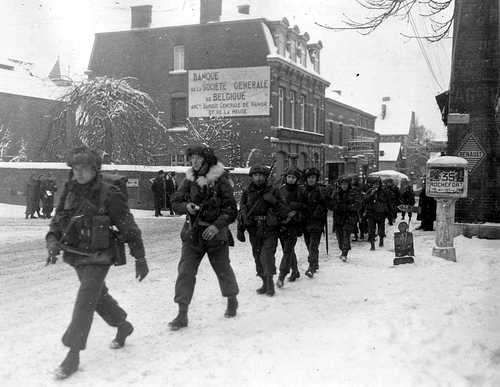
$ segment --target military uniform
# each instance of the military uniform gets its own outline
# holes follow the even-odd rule
[[[223,165],[218,162],[211,149],[200,145],[189,147],[186,154],[189,158],[194,154],[200,154],[205,160],[202,169],[196,172],[192,167],[186,172],[186,177],[172,199],[173,210],[178,214],[186,214],[186,221],[181,231],[182,249],[181,258],[178,265],[178,275],[175,286],[175,296],[174,300],[179,306],[179,315],[169,325],[174,330],[187,326],[187,310],[193,295],[198,268],[204,255],[207,254],[211,265],[217,276],[222,295],[228,298],[228,309],[225,317],[233,317],[236,313],[236,296],[239,291],[238,285],[229,258],[229,241],[233,239],[230,235],[229,225],[234,222],[237,216],[237,207],[232,188],[228,180],[224,175],[225,170]],[[203,236],[206,230],[212,225],[216,227],[217,231],[214,237],[208,240]],[[186,208],[191,203],[199,208],[196,214],[190,214]]]
[[[258,185],[252,181],[247,188],[243,191],[240,203],[240,210],[238,224],[238,240],[244,241],[244,230],[248,231],[254,259],[256,267],[257,276],[261,277],[263,281],[263,285],[256,292],[262,294],[274,295],[274,286],[273,277],[276,273],[275,258],[275,254],[277,245],[280,220],[285,219],[290,211],[283,203],[278,189],[268,185],[265,179],[262,185]],[[258,173],[264,175],[267,179],[269,176],[269,168],[257,165],[250,168],[249,175],[251,176]]]
[[[279,192],[284,204],[290,208],[294,213],[292,217],[286,219],[280,224],[279,237],[283,252],[283,256],[279,268],[278,286],[282,286],[285,277],[291,271],[289,280],[292,281],[300,277],[295,249],[298,236],[302,234],[304,203],[304,195],[303,188],[297,184],[300,177],[300,172],[296,167],[291,167],[285,174],[294,176],[298,179],[295,184],[284,184],[280,187]]]
[[[342,253],[341,256],[344,261],[347,257],[348,252],[351,248],[351,244],[350,237],[356,225],[358,218],[358,213],[360,206],[360,195],[357,189],[353,188],[349,179],[347,178],[340,179],[340,185],[345,181],[348,185],[347,190],[344,191],[341,186],[333,196],[331,205],[333,212],[333,216],[334,226],[339,247]]]
[[[400,203],[401,205],[401,194],[399,188],[395,185],[393,179],[388,178],[385,182],[385,190],[386,190],[391,203],[390,212],[388,216],[389,223],[391,226],[397,217],[397,208]]]
[[[93,318],[94,312],[98,313],[108,325],[118,328],[117,335],[111,344],[112,348],[118,348],[124,345],[125,338],[132,333],[133,327],[126,319],[127,314],[109,293],[105,283],[105,278],[111,265],[117,262],[117,245],[110,228],[115,226],[119,231],[120,239],[129,245],[131,255],[136,258],[136,269],[142,273],[138,277],[141,281],[148,273],[141,233],[129,209],[125,195],[115,186],[103,180],[99,172],[101,163],[96,153],[84,147],[74,149],[67,164],[73,168],[79,164],[90,164],[95,170],[95,176],[83,185],[77,182],[70,171],[70,180],[66,183],[46,237],[47,245],[52,263],[61,248],[64,252],[63,259],[75,269],[80,283],[71,321],[62,338],[63,344],[70,348],[70,352],[56,372],[57,378],[64,378],[76,371],[79,362],[78,351],[85,349]]]
[[[382,186],[380,177],[369,178],[369,184],[371,188],[368,190],[365,196],[365,204],[364,202],[366,216],[368,224],[368,239],[371,245],[371,249],[374,250],[375,248],[374,242],[375,238],[376,230],[378,231],[379,241],[379,246],[383,246],[383,240],[385,236],[385,219],[393,214],[392,203],[387,192]],[[378,184],[378,188],[372,186],[372,184]]]
[[[309,267],[305,274],[311,277],[319,268],[319,264],[318,260],[319,254],[319,246],[322,234],[325,226],[327,213],[328,200],[323,190],[323,186],[317,183],[314,185],[307,184],[307,176],[316,175],[318,181],[320,175],[319,170],[315,168],[307,168],[304,173],[306,180],[306,184],[304,190],[305,213],[304,226],[304,238],[308,251],[308,257]]]

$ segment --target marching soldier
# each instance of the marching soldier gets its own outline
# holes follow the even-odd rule
[[[133,326],[127,319],[127,314],[110,295],[105,283],[105,278],[112,264],[124,264],[118,261],[119,257],[110,226],[116,227],[120,234],[120,239],[128,243],[131,254],[136,260],[136,277],[141,281],[149,273],[140,230],[136,224],[127,204],[126,196],[115,186],[103,180],[100,172],[101,160],[97,153],[85,147],[74,148],[66,164],[71,167],[70,180],[66,183],[48,232],[46,240],[49,257],[47,263],[55,263],[57,255],[63,250],[63,260],[74,268],[78,276],[80,284],[70,324],[62,338],[63,344],[69,348],[69,353],[54,373],[57,379],[67,378],[79,368],[79,352],[85,348],[95,311],[111,326],[117,328],[116,336],[110,346],[113,350],[123,347],[126,339],[133,331]]]
[[[191,166],[186,173],[186,177],[172,199],[173,210],[178,214],[186,214],[186,221],[181,231],[182,249],[181,257],[178,267],[178,274],[175,286],[175,296],[174,300],[178,305],[178,314],[168,325],[173,331],[188,326],[188,308],[194,292],[197,271],[203,257],[207,254],[211,265],[217,276],[222,295],[227,298],[227,306],[224,316],[229,318],[236,316],[238,305],[237,296],[239,289],[229,258],[229,241],[233,239],[230,235],[229,225],[234,222],[237,216],[237,208],[231,185],[225,175],[225,170],[223,164],[219,163],[212,149],[203,145],[192,145],[187,148],[186,157],[191,161]]]
[[[276,273],[275,258],[278,236],[280,220],[285,219],[290,211],[282,202],[278,190],[267,183],[270,174],[270,170],[267,166],[256,165],[250,168],[249,174],[251,181],[247,189],[243,191],[240,203],[240,211],[238,219],[238,232],[237,237],[239,241],[244,242],[246,240],[244,232],[246,229],[248,232],[256,267],[257,276],[261,278],[263,282],[262,286],[255,291],[259,294],[266,294],[271,297],[275,294],[273,277]]]
[[[365,196],[365,206],[366,216],[368,223],[368,239],[371,245],[371,250],[375,250],[375,234],[377,229],[379,240],[379,247],[383,247],[383,242],[385,235],[385,221],[386,217],[392,216],[393,211],[392,207],[392,203],[386,191],[382,186],[381,178],[377,176],[368,178],[367,182],[370,187]]]
[[[320,175],[319,169],[313,167],[305,170],[304,175],[305,179],[304,200],[305,204],[304,235],[305,242],[308,250],[308,258],[309,266],[305,273],[308,277],[312,278],[314,274],[319,268],[318,255],[319,257],[319,246],[322,233],[323,233],[327,214],[327,200],[322,190],[322,186],[318,183]]]
[[[286,219],[281,225],[279,233],[279,238],[283,252],[283,256],[280,265],[277,283],[278,288],[282,288],[285,276],[291,271],[289,281],[292,282],[300,277],[295,250],[295,246],[297,242],[297,238],[302,234],[302,225],[304,206],[304,199],[303,188],[297,184],[300,177],[300,172],[298,168],[294,167],[290,167],[285,174],[285,183],[280,188],[280,195],[284,202],[291,210],[291,217]]]
[[[340,178],[339,185],[341,186],[333,196],[332,201],[333,218],[336,235],[341,254],[340,258],[345,262],[347,259],[348,252],[351,248],[351,243],[350,239],[358,218],[358,213],[360,206],[360,194],[355,188],[351,187],[351,181],[348,177]]]

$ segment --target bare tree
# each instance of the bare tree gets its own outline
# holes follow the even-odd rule
[[[110,161],[117,163],[132,163],[137,164],[154,162],[154,156],[168,141],[168,136],[165,127],[158,118],[158,110],[152,98],[146,93],[132,86],[134,79],[130,78],[117,79],[105,77],[98,77],[83,82],[74,86],[71,91],[61,98],[61,103],[53,113],[53,120],[46,141],[43,146],[42,152],[43,158],[50,160],[60,160],[69,146],[84,144],[100,151],[109,157]]]
[[[453,23],[454,13],[450,16],[442,18],[446,10],[454,6],[454,0],[355,0],[372,15],[366,17],[362,20],[357,20],[345,15],[345,27],[336,27],[321,23],[315,23],[318,25],[325,28],[339,31],[344,30],[357,30],[363,34],[367,34],[371,33],[390,18],[402,18],[414,26],[412,11],[418,12],[418,16],[429,18],[431,23],[432,31],[429,35],[419,36],[410,36],[415,37],[424,38],[429,41],[435,42],[448,37]]]
[[[241,166],[241,150],[239,138],[239,131],[236,129],[238,124],[230,118],[222,117],[212,117],[208,118],[191,118],[186,120],[188,131],[188,140],[191,141],[204,144],[214,149],[217,154],[223,159],[227,166],[236,167]]]

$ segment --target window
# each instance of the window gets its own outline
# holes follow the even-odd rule
[[[184,154],[174,154],[176,155],[171,155],[171,165],[174,166],[181,166],[186,165],[186,161],[185,156]]]
[[[184,48],[183,44],[178,46],[174,46],[174,71],[181,70],[185,70],[184,65]]]
[[[284,124],[284,100],[285,90],[283,87],[279,87],[278,104],[278,126],[283,126]]]
[[[171,117],[172,125],[176,126],[180,125],[184,125],[187,114],[187,102],[185,97],[180,98],[171,98]]]
[[[301,94],[299,102],[300,112],[300,122],[299,127],[301,130],[305,130],[306,114],[306,96]]]
[[[296,99],[296,92],[294,91],[290,91],[290,127],[293,129],[295,129],[295,125]]]
[[[319,130],[318,120],[319,116],[319,102],[316,98],[314,103],[313,110],[313,130],[314,132],[318,132]]]

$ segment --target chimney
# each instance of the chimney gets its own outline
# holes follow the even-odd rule
[[[152,16],[152,5],[143,5],[139,6],[131,6],[131,29],[140,28],[148,28],[151,26]]]
[[[241,4],[243,5],[238,5],[237,8],[239,14],[243,14],[248,15],[250,14],[250,5],[248,4]]]
[[[390,97],[386,96],[387,97],[383,97],[382,100],[384,103],[381,106],[381,119],[384,120],[387,114],[387,104],[384,102],[389,102],[391,99]]]
[[[200,0],[200,24],[206,24],[212,22],[216,22],[220,21],[222,10],[222,0]]]

